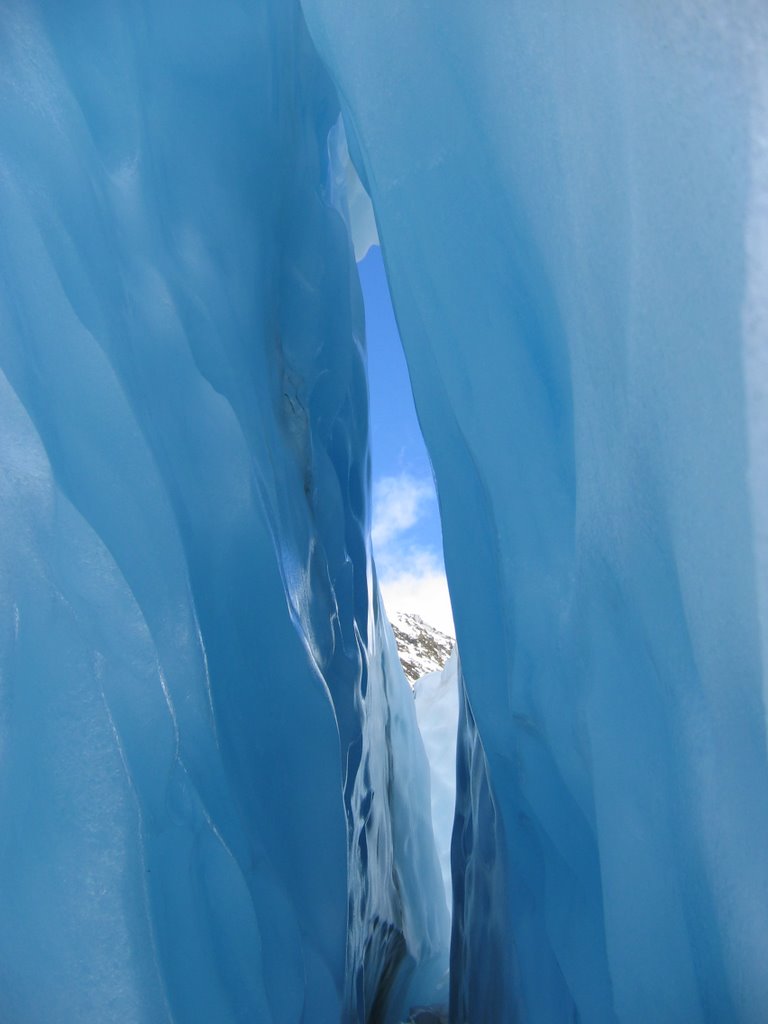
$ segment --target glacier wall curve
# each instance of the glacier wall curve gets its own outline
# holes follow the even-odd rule
[[[426,770],[407,688],[380,612],[369,552],[366,367],[360,295],[347,228],[329,199],[328,136],[340,113],[334,87],[319,62],[296,3],[72,3],[8,0],[0,14],[0,583],[3,618],[0,651],[0,1018],[25,1024],[295,1022],[400,1021],[408,998],[427,1000],[432,982],[446,984],[447,919],[439,914],[440,875],[431,838]],[[407,802],[390,746],[400,744],[414,778]]]
[[[750,2],[498,3],[377,4],[371,0],[302,0],[311,33],[340,91],[352,157],[371,195],[423,431],[435,470],[443,520],[446,562],[465,683],[454,850],[453,1020],[457,1021],[760,1021],[768,1004],[768,972],[765,967],[768,828],[765,681],[765,408],[766,42],[765,6]]]

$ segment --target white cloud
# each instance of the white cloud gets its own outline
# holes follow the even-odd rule
[[[397,564],[389,555],[383,559],[377,558],[377,569],[380,587],[387,612],[393,614],[398,611],[417,613],[427,623],[454,637],[455,631],[447,582],[441,559],[429,548],[410,547],[398,553]]]
[[[373,516],[372,539],[377,550],[383,548],[416,524],[423,516],[430,502],[434,500],[434,490],[430,481],[417,479],[406,473],[395,477],[384,477],[375,482],[373,488]]]
[[[436,500],[431,480],[415,478],[407,473],[399,476],[383,478],[373,484],[373,522],[372,535],[380,587],[388,613],[409,612],[418,614],[428,623],[451,635],[455,635],[449,594],[442,559],[435,549],[408,541],[407,532],[422,520]]]

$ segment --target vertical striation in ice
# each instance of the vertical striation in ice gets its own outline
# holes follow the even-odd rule
[[[328,137],[339,117],[338,101],[293,2],[92,3],[9,0],[0,12],[0,965],[0,1019],[18,1024],[223,1024],[402,1020],[411,989],[420,1001],[447,958],[446,921],[437,908],[441,885],[429,824],[427,776],[408,690],[380,616],[369,558],[366,370],[360,297],[347,227],[329,201]],[[393,749],[400,749],[413,775],[407,800]]]
[[[761,1021],[768,1005],[768,859],[765,669],[766,631],[765,310],[767,21],[765,5],[756,2],[670,3],[653,0],[569,4],[512,2],[383,4],[368,0],[302,0],[310,31],[339,88],[352,157],[373,201],[422,426],[435,470],[464,682],[454,849],[453,1017],[455,1021]]]
[[[451,876],[451,843],[455,813],[456,791],[457,736],[459,716],[459,667],[458,652],[455,645],[443,669],[430,672],[420,677],[414,684],[414,702],[420,731],[429,765],[431,809],[434,836],[439,857],[447,906],[451,911],[453,903]]]
[[[413,695],[400,664],[395,639],[378,598],[367,680],[362,696],[365,705],[361,765],[356,774],[351,803],[351,826],[352,835],[350,949],[356,961],[348,965],[348,978],[355,987],[347,1002],[354,1010],[349,1020],[400,1024],[402,1008],[447,1008],[450,927],[432,821],[430,797],[430,771],[417,721]],[[388,814],[376,813],[376,803],[386,792]],[[365,949],[365,961],[359,962],[359,949]]]

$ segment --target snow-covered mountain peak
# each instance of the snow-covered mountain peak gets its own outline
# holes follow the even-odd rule
[[[430,672],[441,671],[448,659],[456,641],[453,638],[427,623],[419,616],[413,613],[395,612],[390,619],[403,669],[411,685],[422,676]]]

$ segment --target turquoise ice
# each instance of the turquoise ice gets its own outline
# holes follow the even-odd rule
[[[421,422],[436,474],[465,691],[454,846],[453,1009],[455,1021],[760,1021],[768,1009],[768,858],[765,672],[767,609],[766,253],[768,249],[768,18],[764,4],[748,2],[507,2],[383,4],[368,0],[303,0],[308,24],[342,98],[351,152],[372,199]]]
[[[450,990],[452,1024],[762,1023],[768,1009],[768,778],[764,676],[768,645],[768,13],[758,0],[575,0],[394,0],[5,1],[0,16],[0,1020],[9,1024],[399,1024],[413,1007],[443,1006]],[[436,476],[460,656],[451,932],[432,824],[428,762],[378,593],[370,546],[366,355],[355,255],[379,237],[422,426]]]
[[[0,19],[0,596],[0,1019],[13,1024],[307,1022],[365,1019],[375,1005],[382,1020],[400,1019],[401,1003],[431,992],[447,970],[448,926],[430,823],[428,783],[410,695],[380,616],[368,550],[367,390],[361,300],[347,228],[329,198],[328,137],[340,111],[294,3],[22,3],[3,4]],[[408,800],[392,773],[410,748]],[[390,748],[400,737],[403,756],[393,763]]]

